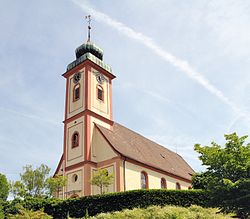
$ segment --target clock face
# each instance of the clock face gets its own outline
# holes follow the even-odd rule
[[[103,75],[101,73],[97,73],[96,75],[96,79],[98,83],[102,84],[103,83],[105,79]]]
[[[74,74],[73,81],[74,83],[78,83],[81,77],[81,73],[79,72],[78,72]]]

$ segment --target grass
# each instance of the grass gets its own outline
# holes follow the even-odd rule
[[[212,208],[203,208],[199,206],[191,206],[187,208],[174,206],[167,206],[163,207],[157,206],[151,206],[145,209],[136,208],[132,210],[124,210],[119,212],[107,213],[102,213],[97,215],[93,217],[88,217],[91,219],[226,219],[233,218],[229,215],[225,215],[220,213],[218,213],[218,209]]]
[[[212,208],[203,208],[199,206],[194,205],[187,208],[183,207],[173,206],[167,206],[163,207],[157,206],[151,206],[145,209],[141,208],[135,208],[131,210],[126,209],[126,210],[109,213],[102,213],[92,217],[86,216],[81,219],[91,219],[228,219],[233,218],[229,215],[218,213],[218,209]],[[21,205],[19,209],[19,214],[13,215],[8,215],[8,219],[48,219],[53,218],[42,211],[32,211],[24,209]],[[67,219],[70,219],[69,215]]]

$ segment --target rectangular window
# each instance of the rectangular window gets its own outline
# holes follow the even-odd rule
[[[80,91],[79,87],[75,89],[75,100],[78,100],[80,97]]]
[[[98,89],[98,99],[103,101],[103,90],[99,88]]]

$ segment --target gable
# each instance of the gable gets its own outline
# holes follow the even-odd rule
[[[92,138],[91,143],[91,157],[94,162],[100,162],[106,160],[111,159],[118,156],[118,153],[115,152],[107,141],[103,136],[100,131],[96,126],[94,126]]]

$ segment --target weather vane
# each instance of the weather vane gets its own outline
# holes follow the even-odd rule
[[[88,27],[88,42],[90,42],[90,35],[91,25],[90,27],[91,19],[91,15],[86,15],[88,16],[85,16],[86,21],[87,19]]]

